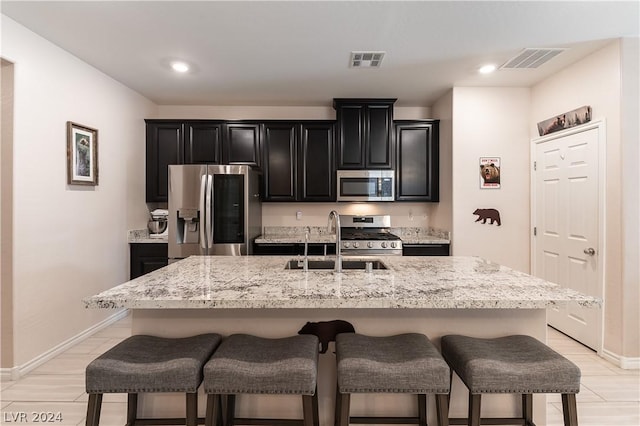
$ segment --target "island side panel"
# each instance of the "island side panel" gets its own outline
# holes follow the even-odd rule
[[[272,338],[294,335],[308,321],[346,320],[352,323],[358,333],[381,336],[411,332],[425,333],[439,348],[441,336],[448,334],[460,334],[490,338],[514,334],[526,334],[546,342],[546,310],[542,309],[148,309],[134,309],[132,316],[132,334],[150,334],[167,337],[181,337],[203,333],[216,332],[225,336],[236,333],[245,333]],[[300,417],[302,412],[298,396],[251,396],[238,399],[237,409],[240,416],[282,417]],[[409,410],[416,409],[415,398],[404,395],[370,395],[356,395],[352,397],[352,415],[364,414],[363,410],[372,415],[411,415]],[[336,381],[334,348],[332,344],[326,354],[320,355],[318,387],[321,426],[332,426]],[[141,397],[140,416],[181,416],[184,411],[183,395],[163,395],[146,395]],[[520,415],[520,398],[513,395],[485,395],[482,403],[483,417],[501,417]],[[454,375],[450,413],[450,417],[466,417],[468,392],[461,381]],[[540,426],[546,425],[546,396],[537,394],[534,398],[534,421]],[[435,402],[429,397],[429,424],[435,424]],[[205,398],[200,388],[199,408],[200,416],[204,416]]]

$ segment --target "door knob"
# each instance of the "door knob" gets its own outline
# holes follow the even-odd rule
[[[584,254],[588,255],[589,256],[594,256],[595,254],[595,250],[592,248],[588,248],[583,250]]]

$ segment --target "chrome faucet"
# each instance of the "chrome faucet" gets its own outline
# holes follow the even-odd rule
[[[310,228],[306,226],[305,231],[305,235],[304,256],[304,265],[303,267],[304,271],[308,271],[308,244],[309,240]]]
[[[332,223],[335,227],[336,243],[336,256],[334,272],[342,272],[342,257],[340,247],[341,249],[341,231],[340,218],[338,213],[334,209],[329,213],[328,220],[328,231],[330,234]]]

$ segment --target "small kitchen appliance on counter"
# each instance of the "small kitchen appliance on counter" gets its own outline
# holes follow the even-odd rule
[[[341,225],[341,252],[345,255],[402,255],[402,239],[396,235],[388,231],[391,226],[391,220],[389,215],[372,215],[364,216],[340,215]]]
[[[150,238],[155,238],[162,239],[168,237],[168,209],[156,209],[150,213],[151,219],[148,223],[149,235]]]

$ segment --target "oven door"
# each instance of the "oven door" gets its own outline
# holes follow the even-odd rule
[[[394,171],[390,170],[337,170],[337,201],[394,201]]]

